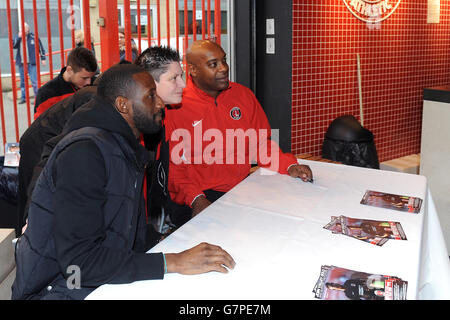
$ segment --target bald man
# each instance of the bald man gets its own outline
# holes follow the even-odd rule
[[[288,174],[293,177],[308,181],[312,180],[312,172],[308,166],[298,164],[294,155],[280,151],[276,143],[270,140],[271,130],[267,117],[253,93],[247,88],[228,79],[229,68],[224,50],[215,43],[207,40],[195,41],[189,48],[186,56],[190,74],[186,88],[184,89],[181,109],[166,111],[166,137],[170,138],[170,158],[168,186],[171,198],[177,203],[192,207],[192,216],[196,215],[248,176],[252,162],[283,174]],[[269,160],[261,158],[265,151]]]

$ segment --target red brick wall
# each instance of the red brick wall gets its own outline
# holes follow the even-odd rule
[[[421,127],[423,98],[422,97],[423,88],[450,83],[450,5],[448,1],[441,1],[440,24],[427,24],[427,0],[402,0],[397,9],[389,18],[371,28],[351,14],[342,0],[293,0],[293,50],[292,73],[293,78],[292,107],[292,152],[320,155],[325,132],[332,120],[343,114],[351,114],[359,119],[359,99],[357,73],[357,53],[361,59],[362,89],[364,116],[364,126],[373,132],[380,162],[406,155],[420,152]],[[397,0],[390,0],[391,4]]]

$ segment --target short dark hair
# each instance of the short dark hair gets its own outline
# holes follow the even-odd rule
[[[159,82],[161,75],[167,71],[169,65],[174,62],[180,62],[180,57],[179,52],[171,48],[163,46],[156,46],[148,48],[139,55],[133,63],[142,67],[152,75],[155,81]]]
[[[71,66],[74,72],[79,72],[83,68],[89,72],[94,72],[98,70],[97,62],[95,56],[92,51],[84,47],[77,47],[70,52],[68,56],[67,63],[68,66]]]
[[[129,98],[133,96],[135,91],[135,81],[132,76],[139,73],[146,72],[143,68],[133,64],[116,64],[102,73],[98,82],[97,95],[113,104],[118,96]]]
[[[100,73],[96,78],[94,82],[93,83],[94,86],[98,86],[98,84],[102,76],[102,73]],[[124,64],[132,64],[132,63],[126,60],[121,60],[121,61],[117,63],[114,65],[113,66]]]

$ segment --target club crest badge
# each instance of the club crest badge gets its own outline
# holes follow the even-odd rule
[[[380,22],[386,19],[391,15],[392,15],[399,5],[402,0],[342,0],[350,12],[357,18],[365,22],[371,23],[375,23]]]
[[[167,187],[166,178],[166,174],[163,166],[161,162],[158,164],[157,173],[157,179],[158,183],[162,189],[165,196],[166,194],[167,196],[167,192],[166,185]]]
[[[242,113],[239,107],[235,106],[237,107],[234,107],[230,110],[230,114],[231,118],[235,120],[239,120],[242,116]]]

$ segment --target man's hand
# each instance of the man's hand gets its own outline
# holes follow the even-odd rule
[[[195,199],[192,205],[192,217],[196,216],[196,215],[202,211],[212,203],[203,195],[201,195]]]
[[[301,178],[304,182],[312,181],[313,177],[312,172],[309,166],[296,164],[297,165],[293,165],[288,169],[288,173],[291,177],[296,178]]]
[[[211,271],[215,271],[225,273],[229,272],[227,268],[233,269],[235,265],[235,262],[231,256],[224,250],[220,247],[203,242],[192,248],[179,253],[175,253],[165,254],[167,266],[167,272],[174,272],[186,275],[205,273]]]
[[[42,60],[41,63],[42,61],[42,65],[46,66],[47,62],[46,64],[46,60]]]

